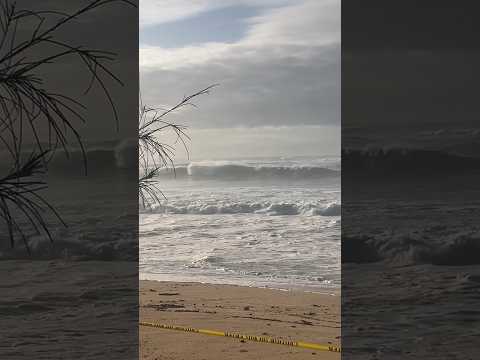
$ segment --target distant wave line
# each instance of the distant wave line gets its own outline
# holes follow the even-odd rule
[[[317,166],[279,166],[257,165],[250,165],[223,163],[219,164],[213,163],[209,164],[195,163],[177,166],[175,170],[164,168],[159,173],[159,177],[174,177],[207,178],[230,179],[260,179],[265,178],[288,179],[304,179],[319,178],[336,177],[340,176],[340,170]]]

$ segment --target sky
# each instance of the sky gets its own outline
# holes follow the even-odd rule
[[[192,158],[221,158],[267,156],[330,155],[340,153],[340,0],[140,0],[140,37],[139,51],[141,96],[143,103],[153,107],[171,107],[184,96],[213,84],[219,84],[210,94],[195,99],[196,107],[189,107],[170,116],[168,120],[188,126],[191,138],[190,151]]]

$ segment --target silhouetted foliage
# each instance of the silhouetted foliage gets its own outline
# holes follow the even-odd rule
[[[175,172],[174,158],[175,152],[175,146],[162,141],[161,134],[172,130],[176,137],[174,144],[180,142],[188,154],[188,147],[186,141],[191,140],[185,131],[187,127],[164,120],[169,114],[179,110],[184,107],[191,106],[196,107],[192,100],[199,96],[209,94],[211,89],[218,85],[214,84],[203,89],[191,95],[185,97],[175,105],[169,109],[152,108],[145,105],[140,100],[139,119],[139,164],[140,168],[139,185],[139,197],[141,202],[144,207],[148,207],[155,203],[158,203],[164,195],[158,186],[158,182],[157,177],[160,170],[164,168],[170,168]]]
[[[11,168],[7,175],[0,179],[0,216],[7,225],[11,246],[15,246],[15,236],[19,234],[28,250],[26,230],[20,222],[20,218],[24,219],[36,233],[43,233],[52,241],[52,237],[45,217],[52,214],[63,223],[60,216],[54,209],[39,193],[48,185],[38,177],[46,173],[48,164],[57,149],[62,149],[68,158],[69,133],[73,135],[82,152],[86,171],[87,167],[85,149],[80,135],[76,127],[76,122],[86,122],[86,118],[82,113],[86,107],[81,101],[47,88],[46,84],[48,79],[42,73],[43,67],[54,65],[65,58],[73,56],[84,65],[85,74],[91,78],[85,93],[89,92],[94,84],[99,85],[111,107],[118,129],[118,116],[111,96],[105,81],[109,78],[119,84],[123,83],[108,69],[108,64],[116,58],[114,53],[90,48],[63,40],[59,33],[67,24],[100,7],[113,3],[121,3],[136,6],[134,2],[129,0],[90,0],[82,7],[71,13],[63,12],[19,9],[14,1],[5,0],[0,3],[0,141],[12,160]],[[25,149],[26,144],[25,135],[28,131],[32,135],[34,143],[30,150],[31,155],[25,159]],[[41,135],[45,129],[47,134],[46,139]],[[20,36],[18,28],[23,28]]]

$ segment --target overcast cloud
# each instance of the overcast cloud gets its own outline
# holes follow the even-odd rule
[[[196,100],[197,108],[190,108],[174,115],[175,121],[197,128],[212,128],[282,126],[340,126],[340,0],[270,1],[238,0],[214,1],[176,1],[140,0],[140,78],[143,102],[153,106],[171,106],[183,96],[215,83],[221,84],[208,96]],[[203,26],[210,30],[202,34]]]

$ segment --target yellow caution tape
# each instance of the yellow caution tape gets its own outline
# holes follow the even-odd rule
[[[297,341],[290,341],[279,339],[262,336],[256,336],[227,332],[202,329],[162,324],[150,322],[139,322],[139,324],[143,326],[188,332],[198,333],[207,335],[228,337],[233,338],[273,344],[278,344],[303,348],[315,350],[335,352],[341,352],[341,348],[336,346],[319,344]]]

